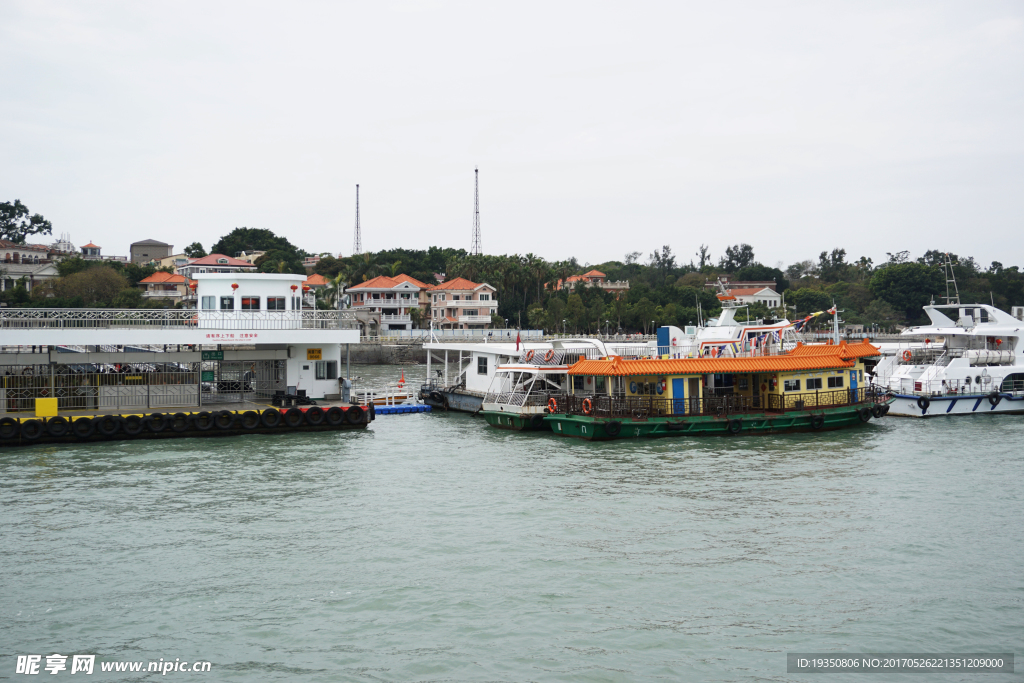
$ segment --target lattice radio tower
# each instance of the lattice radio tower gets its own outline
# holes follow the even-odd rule
[[[353,254],[358,255],[362,253],[361,228],[360,224],[359,201],[359,186],[357,183],[356,188],[356,205],[355,224],[353,248]]]
[[[474,211],[474,220],[471,255],[481,255],[482,252],[481,245],[480,213],[479,208],[479,183],[478,168],[475,168],[475,188]]]

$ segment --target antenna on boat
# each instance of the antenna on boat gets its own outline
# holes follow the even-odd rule
[[[362,254],[361,229],[360,223],[359,200],[359,185],[356,183],[356,208],[355,225],[353,249],[353,255],[357,255]]]
[[[471,254],[479,256],[482,252],[481,243],[481,237],[479,203],[479,193],[478,168],[475,168],[475,184],[474,207],[474,221]]]
[[[960,302],[958,289],[952,265],[948,251],[944,256],[943,269],[946,280],[946,296],[944,297],[947,305],[959,305]],[[953,296],[950,296],[950,287],[951,283],[953,288]]]

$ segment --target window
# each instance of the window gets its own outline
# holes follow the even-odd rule
[[[478,357],[478,375],[488,375],[488,368],[487,357],[483,356]]]
[[[738,389],[745,390],[749,389],[749,378],[746,376],[740,376],[738,379]]]
[[[260,310],[260,297],[241,297],[241,310],[253,310],[257,311]]]
[[[316,367],[316,379],[321,380],[330,380],[338,378],[338,361],[317,361],[315,365]]]
[[[479,300],[482,301],[489,301],[490,299],[490,295],[488,294],[481,293],[479,296]]]
[[[583,376],[572,376],[572,382],[574,391],[583,391],[585,388],[585,380]]]
[[[216,262],[219,264],[227,264],[228,262],[229,261],[225,258],[221,258]]]
[[[844,379],[842,375],[838,376],[828,377],[828,388],[842,388],[844,385]]]
[[[301,298],[298,296],[292,296],[292,310],[301,310]]]
[[[478,311],[476,310],[464,310],[462,315],[470,316],[474,316],[478,315]]]
[[[267,310],[286,310],[285,297],[267,297]]]
[[[207,310],[216,310],[216,297],[212,296],[202,296],[202,309]]]
[[[457,301],[460,300],[460,295],[453,295],[453,301]]]
[[[822,382],[821,378],[810,378],[806,380],[806,389],[811,390],[822,389]]]
[[[800,391],[800,387],[801,381],[798,379],[794,379],[792,380],[784,380],[784,390],[788,392],[789,391]]]
[[[234,297],[230,296],[222,296],[220,299],[220,310],[234,310]]]
[[[594,383],[595,389],[595,393],[602,394],[606,394],[606,377],[602,376],[597,376],[599,377],[595,377]]]

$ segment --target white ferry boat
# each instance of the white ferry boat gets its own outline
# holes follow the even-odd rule
[[[905,329],[901,335],[925,340],[910,344],[885,358],[875,367],[873,382],[891,393],[897,399],[891,404],[890,414],[916,417],[1024,412],[1024,321],[991,305],[963,305],[955,303],[935,304],[923,307],[932,324]]]

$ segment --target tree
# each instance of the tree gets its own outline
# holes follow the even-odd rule
[[[16,199],[13,203],[9,202],[0,203],[0,238],[19,244],[24,244],[28,235],[44,234],[49,236],[52,232],[52,224],[39,214],[29,214],[29,210],[21,201]]]
[[[259,273],[290,273],[304,275],[305,269],[300,258],[293,252],[275,249],[267,252],[258,258],[253,264]]]
[[[333,256],[327,256],[322,258],[313,266],[313,272],[330,279],[336,277],[342,269],[343,263]]]
[[[753,247],[746,243],[732,246],[726,248],[725,256],[720,261],[720,267],[730,273],[732,273],[755,263]]]
[[[789,287],[789,282],[786,278],[784,273],[778,268],[773,268],[759,264],[755,264],[737,270],[735,274],[735,279],[739,281],[763,281],[774,280],[776,283],[776,291],[781,293]]]
[[[811,274],[814,270],[814,265],[812,261],[808,260],[804,260],[793,264],[787,267],[785,274],[790,280],[798,280],[806,275]]]
[[[826,293],[819,290],[808,288],[803,288],[793,291],[787,298],[789,304],[796,306],[796,312],[799,314],[807,314],[827,309],[832,306],[832,298]]]
[[[277,235],[269,230],[243,227],[234,229],[211,247],[211,253],[216,253],[232,256],[242,251],[247,252],[257,250],[269,252],[274,251],[283,251],[298,257],[300,262],[305,253],[300,251],[285,238]]]
[[[60,279],[53,283],[53,291],[56,296],[66,298],[80,297],[85,306],[108,306],[120,292],[128,287],[128,282],[126,278],[112,269],[103,267],[95,267]]]
[[[923,306],[927,304],[932,297],[944,291],[944,279],[940,269],[913,262],[904,262],[890,265],[877,271],[872,277],[869,286],[872,294],[891,305],[896,311],[904,315],[906,319],[912,320],[921,316]]]
[[[865,323],[870,324],[874,323],[884,327],[888,326],[897,321],[900,317],[889,304],[880,299],[875,299],[869,303],[861,317],[864,319]]]
[[[832,250],[831,255],[824,251],[820,253],[819,258],[818,270],[820,278],[827,281],[836,281],[845,277],[848,266],[845,260],[846,253],[845,249],[837,248]]]
[[[201,258],[207,256],[207,253],[200,242],[194,242],[183,249],[183,252],[187,258]]]
[[[709,248],[707,245],[701,244],[697,253],[695,254],[698,258],[698,269],[703,270],[704,266],[710,264]]]
[[[130,287],[122,290],[112,299],[112,306],[115,308],[129,309],[142,308],[144,303],[144,299],[142,291],[135,287]]]

